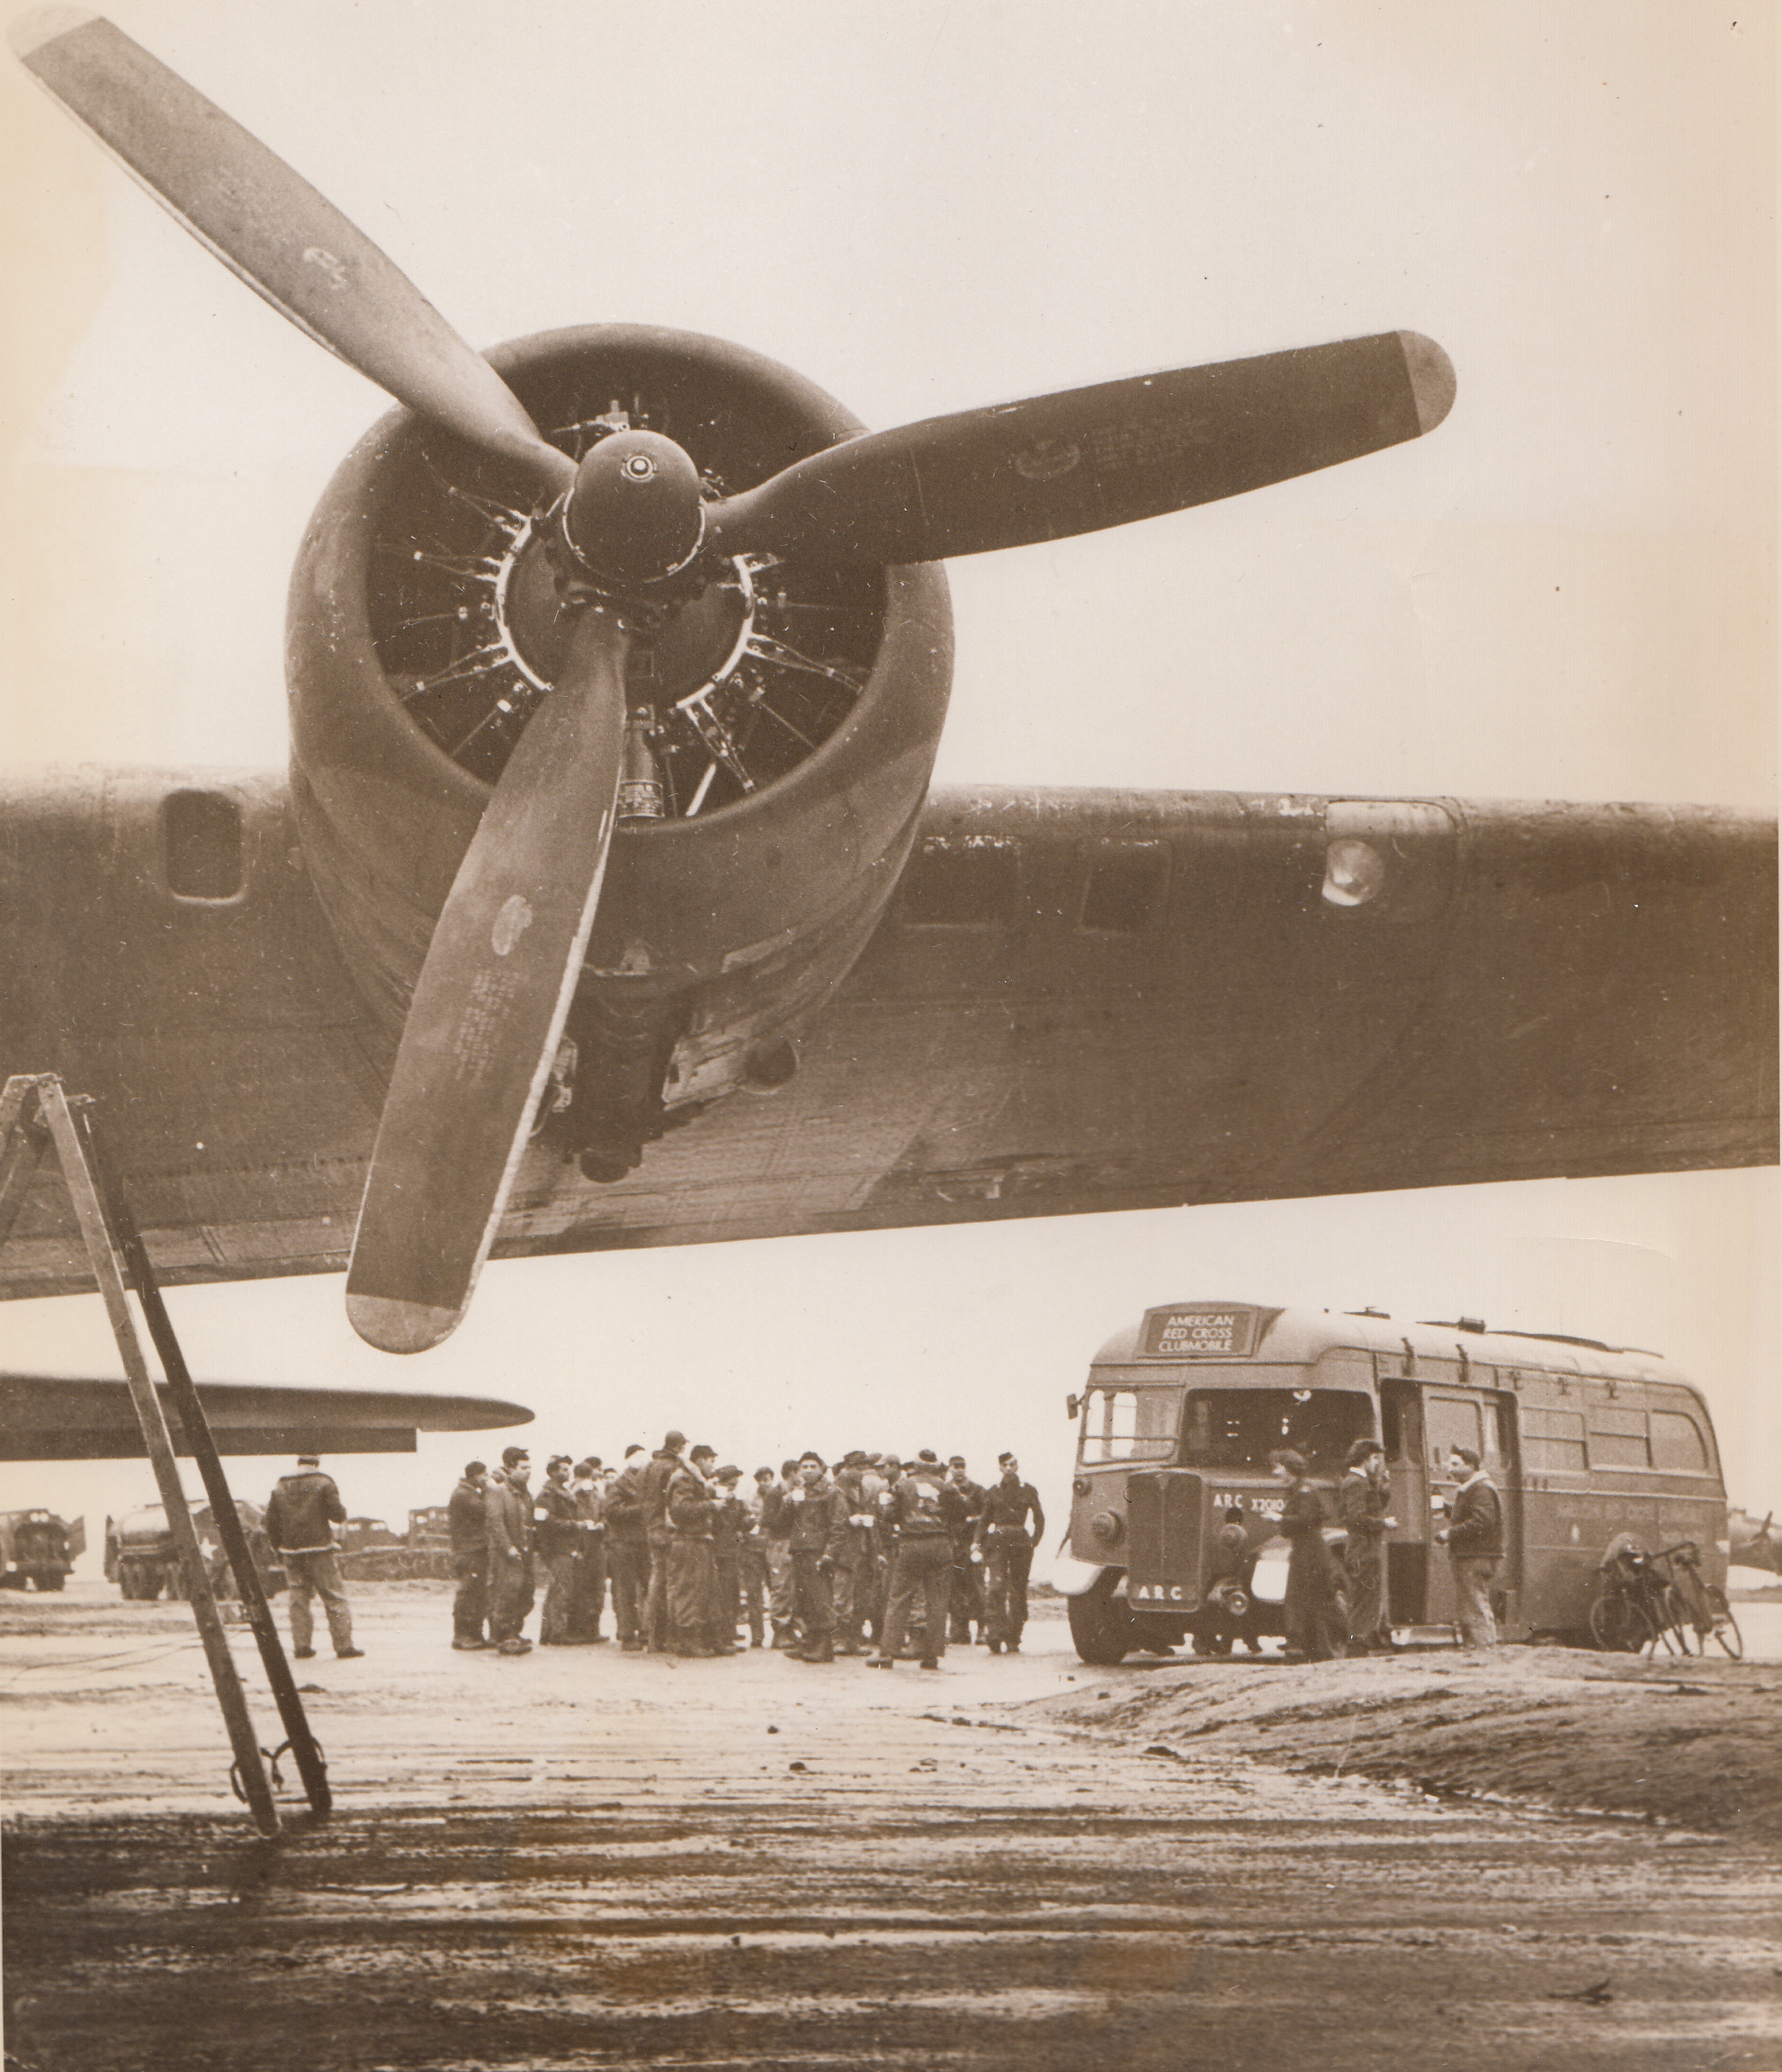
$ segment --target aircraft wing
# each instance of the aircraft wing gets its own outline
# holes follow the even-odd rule
[[[234,1382],[199,1382],[197,1387],[219,1454],[234,1455],[415,1451],[418,1431],[479,1431],[531,1423],[533,1413],[510,1402],[461,1396]],[[10,1460],[144,1459],[148,1455],[126,1383],[117,1380],[0,1372],[0,1459]],[[177,1453],[189,1454],[171,1398],[164,1387],[159,1391]]]
[[[897,893],[862,959],[810,1023],[789,1084],[689,1112],[624,1180],[603,1184],[538,1146],[525,1156],[493,1250],[506,1256],[1446,1184],[1762,1164],[1778,1158],[1775,824],[1711,808],[1013,790],[936,792]],[[4,1071],[59,1071],[70,1093],[92,1094],[160,1273],[175,1283],[341,1270],[345,1265],[390,1058],[335,951],[292,843],[280,781],[186,774],[76,779],[0,809],[10,970],[41,975],[0,1034]],[[245,889],[226,902],[176,898],[156,874],[161,799],[197,782],[231,787],[243,810]],[[0,1294],[44,1295],[89,1284],[54,1160],[39,1168],[0,1256]]]

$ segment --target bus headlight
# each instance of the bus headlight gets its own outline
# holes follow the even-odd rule
[[[1117,1513],[1104,1511],[1096,1514],[1089,1524],[1090,1537],[1100,1545],[1110,1548],[1117,1544],[1123,1535],[1124,1523]]]

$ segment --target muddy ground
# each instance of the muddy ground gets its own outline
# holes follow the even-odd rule
[[[309,1717],[327,1748],[336,1810],[316,1822],[286,1776],[284,1833],[263,1840],[226,1792],[227,1753],[184,1606],[124,1606],[94,1585],[55,1600],[0,1599],[0,1746],[4,1749],[7,2067],[28,2072],[575,2072],[638,2065],[813,2072],[861,2066],[1025,2072],[1268,2072],[1304,2058],[1321,2072],[1777,2072],[1782,2054],[1782,1854],[1776,1824],[1782,1663],[1660,1665],[1510,1648],[1473,1662],[1445,1652],[1315,1666],[1182,1659],[1086,1669],[1052,1607],[1016,1658],[953,1649],[939,1672],[807,1667],[766,1652],[705,1662],[556,1648],[514,1659],[452,1653],[439,1585],[355,1586],[360,1660],[300,1665]],[[268,1740],[273,1729],[251,1645],[236,1648]]]
[[[1564,1648],[1505,1647],[1485,1655],[1411,1652],[1395,1658],[1296,1666],[1236,1661],[1165,1663],[1136,1678],[1131,1670],[1034,1704],[1038,1715],[1201,1756],[1262,1761],[1303,1773],[1406,1781],[1426,1791],[1636,1817],[1714,1832],[1782,1841],[1782,1664],[1598,1656]]]

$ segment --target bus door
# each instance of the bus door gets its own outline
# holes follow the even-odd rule
[[[1503,1505],[1505,1555],[1493,1595],[1515,1589],[1520,1573],[1520,1510],[1511,1506],[1503,1441],[1510,1420],[1494,1399],[1428,1386],[1423,1392],[1423,1459],[1428,1473],[1430,1496],[1444,1498],[1444,1510],[1429,1518],[1430,1529],[1446,1524],[1458,1484],[1447,1469],[1450,1448],[1463,1445],[1479,1453]],[[1445,1546],[1429,1564],[1427,1621],[1437,1624],[1457,1624],[1459,1608]]]
[[[1426,1608],[1431,1535],[1430,1487],[1423,1446],[1421,1390],[1415,1381],[1382,1376],[1379,1384],[1382,1432],[1390,1474],[1391,1514],[1400,1523],[1386,1539],[1388,1623],[1396,1627],[1426,1623],[1431,1618]]]

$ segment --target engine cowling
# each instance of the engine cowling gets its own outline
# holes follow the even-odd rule
[[[951,612],[938,567],[846,568],[739,558],[674,607],[659,638],[635,648],[626,690],[663,791],[663,817],[619,824],[544,1127],[592,1177],[617,1177],[660,1130],[739,1085],[770,1089],[791,1075],[797,1030],[847,972],[884,908],[914,837],[945,712],[951,672]],[[312,518],[293,574],[288,626],[294,809],[311,878],[348,961],[393,1052],[436,920],[506,755],[551,683],[550,612],[539,605],[541,517],[505,464],[401,409],[377,424],[336,475]],[[598,326],[541,335],[488,355],[550,439],[575,459],[617,431],[665,433],[693,458],[707,496],[735,493],[863,429],[836,401],[790,371],[727,343],[658,328]]]

